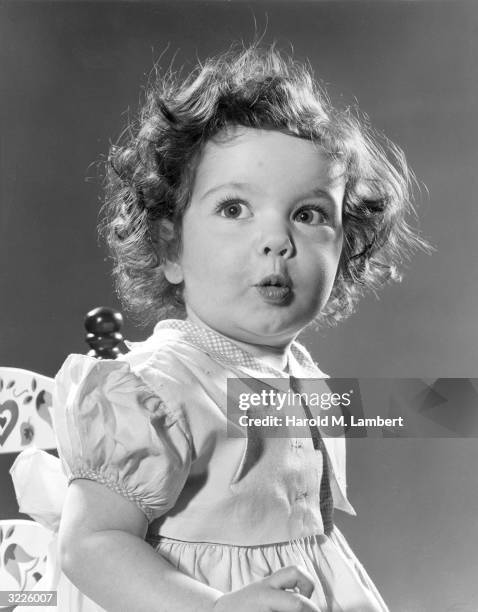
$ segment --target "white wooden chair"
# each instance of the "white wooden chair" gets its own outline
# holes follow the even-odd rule
[[[0,453],[12,453],[12,465],[10,469],[20,512],[30,515],[34,520],[9,519],[0,521],[0,590],[20,591],[41,590],[57,590],[62,592],[63,599],[56,608],[58,612],[100,612],[102,609],[77,590],[60,570],[57,558],[57,534],[67,482],[58,458],[43,451],[57,449],[52,419],[52,407],[53,379],[33,372],[16,368],[0,367]],[[100,307],[88,313],[85,322],[88,343],[92,349],[89,354],[98,358],[115,358],[119,353],[117,346],[123,339],[119,332],[122,322],[121,313]],[[0,612],[31,612],[55,609],[36,606],[12,606],[4,607],[0,606]]]
[[[44,449],[52,449],[56,447],[51,415],[53,380],[42,375],[16,368],[0,367],[0,453],[12,453],[12,462],[16,454],[23,450],[39,448]],[[52,532],[37,522],[18,519],[0,520],[0,584],[2,590],[24,591],[36,589],[37,585],[45,576],[48,570],[47,556],[48,548],[52,540]]]

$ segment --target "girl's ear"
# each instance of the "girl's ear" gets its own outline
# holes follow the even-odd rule
[[[162,264],[165,277],[172,284],[180,284],[184,279],[182,269],[178,260],[176,239],[174,223],[168,219],[161,219],[157,221],[156,234],[156,239],[162,247],[164,255]]]
[[[166,260],[163,264],[163,268],[164,274],[169,283],[176,285],[182,283],[184,279],[183,272],[180,264],[177,262]]]

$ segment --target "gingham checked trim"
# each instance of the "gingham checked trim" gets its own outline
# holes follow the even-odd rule
[[[140,495],[130,491],[119,483],[98,471],[86,468],[79,467],[72,471],[68,478],[68,484],[77,479],[83,479],[92,480],[104,485],[113,491],[128,499],[137,505],[144,513],[150,523],[153,519],[153,510],[147,506],[145,502]]]
[[[251,370],[275,377],[288,377],[286,373],[264,363],[239,347],[223,336],[213,331],[195,325],[188,321],[173,319],[158,322],[153,332],[169,329],[175,329],[181,332],[180,339],[195,346],[221,363]],[[294,370],[293,365],[294,359],[310,376],[324,376],[317,367],[306,349],[297,342],[293,342],[290,348],[289,360],[289,371]]]

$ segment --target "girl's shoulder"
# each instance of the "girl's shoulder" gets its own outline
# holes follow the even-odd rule
[[[63,413],[65,409],[88,418],[92,412],[101,410],[105,417],[112,414],[115,419],[121,413],[127,414],[132,429],[140,428],[142,422],[161,414],[170,422],[177,422],[188,433],[192,426],[189,407],[195,403],[195,399],[205,384],[209,385],[210,381],[220,378],[220,373],[211,377],[211,364],[202,362],[205,357],[180,340],[170,336],[159,341],[157,337],[138,343],[129,343],[130,351],[115,360],[99,360],[86,355],[72,354],[67,357],[55,378],[54,397],[54,414]],[[59,421],[64,417],[57,416]]]
[[[169,403],[164,399],[172,394],[165,392],[165,381],[167,377],[167,371],[155,371],[153,378],[144,374],[150,369],[149,359],[142,359],[139,363],[124,357],[114,360],[100,360],[86,355],[70,354],[56,375],[53,396],[53,414],[58,422],[64,421],[64,415],[70,413],[75,419],[91,422],[95,421],[101,428],[110,419],[117,421],[121,418],[128,418],[130,430],[140,429],[156,416],[162,415],[170,422],[181,422],[187,429],[184,412],[180,408],[180,403]]]
[[[91,393],[114,393],[119,391],[123,393],[129,391],[135,393],[145,386],[142,380],[135,372],[135,368],[129,360],[123,357],[113,360],[108,359],[100,360],[83,354],[70,354],[66,359],[55,377],[55,393],[57,397],[71,398],[74,394],[78,399],[84,398]]]
[[[68,388],[71,395],[72,389],[82,387],[87,391],[93,386],[98,390],[110,391],[120,388],[124,391],[128,388],[132,391],[138,391],[142,389],[154,393],[164,387],[165,382],[184,384],[191,376],[190,372],[191,368],[189,362],[195,361],[188,358],[188,352],[175,337],[158,338],[157,334],[142,342],[126,342],[129,352],[121,355],[116,359],[99,359],[81,354],[70,354],[66,359],[55,377],[56,388],[60,389],[64,386]],[[150,380],[154,380],[156,384],[152,385]]]

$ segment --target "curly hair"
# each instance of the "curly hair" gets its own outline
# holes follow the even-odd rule
[[[161,77],[158,70],[146,90],[145,101],[136,120],[127,129],[122,143],[111,147],[107,165],[106,192],[101,229],[112,252],[117,292],[127,312],[145,324],[167,317],[184,318],[183,285],[171,285],[165,277],[162,264],[171,254],[170,242],[158,229],[163,218],[172,222],[176,235],[176,244],[180,245],[182,217],[189,203],[196,168],[205,142],[231,126],[276,130],[318,143],[331,159],[341,164],[346,179],[343,206],[344,243],[332,294],[316,322],[333,324],[352,313],[359,298],[368,290],[375,291],[389,280],[401,280],[400,268],[415,249],[428,249],[428,244],[410,224],[409,219],[414,210],[411,200],[413,178],[402,151],[385,137],[372,130],[367,121],[350,108],[339,110],[333,107],[324,88],[315,81],[309,68],[280,53],[273,47],[265,49],[253,45],[247,48],[229,51],[200,65],[183,79],[170,71]]]

